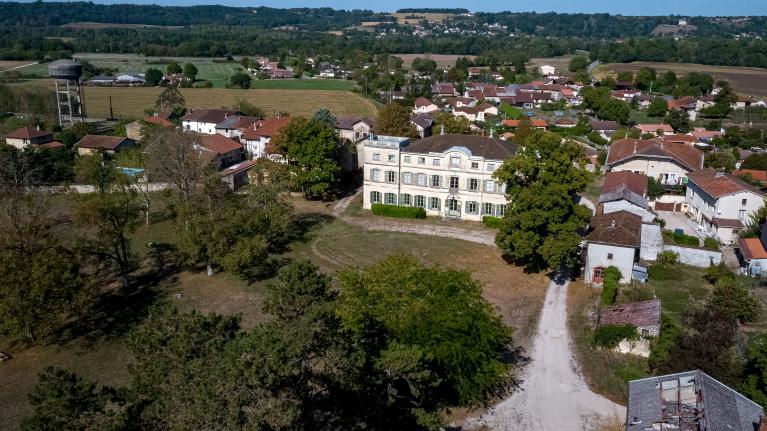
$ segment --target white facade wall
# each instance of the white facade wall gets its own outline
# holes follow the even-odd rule
[[[734,219],[741,221],[745,227],[749,222],[751,215],[764,205],[764,198],[754,192],[746,191],[716,198],[711,196],[693,182],[689,182],[687,189],[686,200],[688,207],[688,212],[696,222],[708,228],[710,232],[715,232],[716,237],[723,243],[729,243],[735,239],[739,233],[736,229],[728,228],[721,228],[716,230],[711,221],[713,218]]]
[[[243,144],[246,150],[252,159],[254,159],[266,156],[266,146],[271,139],[265,137],[261,137],[258,139],[247,139],[242,141]]]
[[[207,123],[195,121],[189,121],[185,120],[181,122],[184,130],[193,131],[199,133],[205,134],[212,135],[216,133],[216,123]]]
[[[637,250],[633,247],[611,245],[589,242],[587,252],[587,262],[585,272],[585,278],[587,283],[592,283],[594,269],[598,267],[606,268],[610,266],[615,266],[620,270],[622,277],[620,281],[621,285],[631,281],[633,272],[633,266],[636,260]]]
[[[459,216],[463,219],[481,221],[483,216],[493,216],[500,217],[504,214],[507,203],[504,186],[498,185],[492,176],[495,170],[502,164],[502,160],[489,160],[469,154],[465,148],[457,147],[443,153],[408,153],[406,148],[401,150],[364,145],[364,193],[363,208],[370,209],[373,203],[393,204],[407,206],[423,206],[429,216]]]
[[[602,204],[604,214],[607,214],[620,211],[626,211],[641,216],[644,223],[650,223],[655,219],[655,215],[649,211],[626,200],[622,199],[617,201],[606,202]]]
[[[657,180],[670,181],[674,181],[681,184],[681,179],[686,177],[690,170],[674,162],[664,159],[657,159],[642,157],[644,158],[636,158],[614,164],[609,167],[610,171],[618,172],[623,171],[628,171],[640,173]]]

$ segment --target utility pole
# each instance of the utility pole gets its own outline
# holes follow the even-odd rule
[[[109,120],[114,119],[112,101],[112,95],[108,96],[109,104],[109,113],[110,111]]]

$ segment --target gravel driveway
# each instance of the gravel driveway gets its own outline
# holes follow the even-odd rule
[[[511,396],[489,410],[478,419],[467,421],[466,429],[477,429],[484,425],[494,430],[542,430],[575,431],[599,429],[603,420],[614,420],[625,421],[625,408],[591,391],[580,374],[571,347],[567,325],[566,300],[568,281],[552,281],[549,286],[535,339],[531,358],[532,362],[527,366],[522,384]]]

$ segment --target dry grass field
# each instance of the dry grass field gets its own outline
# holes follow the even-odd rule
[[[536,68],[543,65],[547,65],[554,66],[558,73],[564,74],[568,74],[568,68],[570,60],[575,56],[573,55],[568,55],[566,56],[551,57],[539,58],[531,58],[528,64],[528,67]]]
[[[710,74],[717,80],[727,80],[739,94],[761,97],[767,96],[767,69],[742,67],[714,66],[684,63],[637,62],[632,63],[620,64],[612,63],[599,66],[595,72],[598,78],[608,75],[615,75],[622,71],[630,71],[635,72],[644,67],[653,67],[660,73],[673,70],[679,77],[692,72],[698,72]]]
[[[28,60],[21,61],[0,61],[0,71],[4,71],[13,69],[18,68],[29,65],[33,65],[37,62]]]
[[[409,69],[412,65],[413,60],[418,57],[423,58],[428,58],[435,61],[437,63],[437,67],[441,68],[455,65],[455,61],[460,57],[465,57],[473,60],[476,56],[468,55],[458,55],[436,54],[429,54],[426,53],[422,54],[395,54],[395,56],[401,58],[403,61],[403,68]]]
[[[456,14],[442,13],[391,13],[390,15],[395,17],[398,23],[402,25],[409,25],[416,24],[424,19],[430,22],[441,23],[448,19]],[[420,18],[406,18],[409,16],[417,16]]]
[[[210,89],[181,89],[188,107],[205,107],[212,108],[231,107],[241,98],[261,107],[267,114],[286,112],[294,116],[309,116],[322,106],[328,109],[335,115],[352,115],[374,117],[377,113],[377,107],[373,102],[349,91],[323,90],[257,89],[244,90],[234,89],[214,88]],[[109,97],[111,96],[113,111],[116,118],[125,119],[143,117],[146,109],[153,109],[157,97],[162,88],[144,87],[127,88],[123,87],[84,87],[85,109],[89,117],[106,118],[109,114]],[[13,85],[45,85],[52,88],[52,80],[35,80]]]

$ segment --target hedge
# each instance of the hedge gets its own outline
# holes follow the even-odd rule
[[[607,325],[601,326],[595,331],[594,338],[594,343],[600,347],[615,348],[623,339],[635,340],[639,338],[637,328],[632,325],[628,324],[626,325]]]
[[[601,302],[605,305],[613,305],[616,299],[618,292],[618,286],[621,279],[622,275],[619,269],[613,266],[607,267],[604,272],[604,277],[601,295]]]
[[[710,249],[713,250],[719,250],[719,243],[715,238],[711,237],[706,237],[704,240],[704,248]]]
[[[486,227],[494,229],[498,229],[501,227],[502,219],[502,218],[490,216],[485,216],[481,219],[483,223]]]
[[[426,212],[424,208],[418,207],[406,207],[393,205],[379,204],[373,204],[371,210],[373,214],[383,216],[399,218],[405,218],[422,219],[426,218]]]

